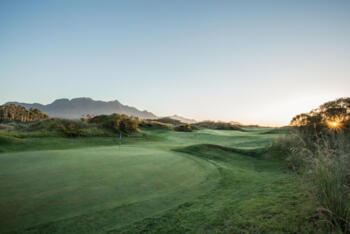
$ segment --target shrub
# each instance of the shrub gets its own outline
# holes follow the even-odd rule
[[[69,137],[74,137],[83,136],[83,129],[88,127],[81,121],[66,120],[62,120],[60,125],[59,127],[63,134]]]
[[[175,131],[188,132],[192,132],[192,129],[190,124],[183,124],[185,125],[180,125],[174,128]]]
[[[65,136],[69,137],[73,137],[84,136],[83,131],[85,129],[89,128],[88,124],[79,120],[57,119],[49,119],[47,120],[39,121],[31,123],[28,125],[19,125],[18,127],[23,131],[27,131],[32,133],[36,131],[41,133],[43,136],[46,135],[54,134],[54,133],[58,134],[62,134]]]
[[[196,123],[191,125],[191,126],[199,128],[205,128],[219,130],[236,130],[243,131],[243,129],[241,129],[239,125],[234,124],[225,122],[221,122],[207,121],[201,121],[203,122]]]
[[[100,125],[105,128],[118,132],[131,133],[137,131],[137,128],[139,123],[139,119],[137,118],[130,117],[126,115],[114,114],[110,115],[100,115],[92,118],[87,121],[90,123],[95,123]]]

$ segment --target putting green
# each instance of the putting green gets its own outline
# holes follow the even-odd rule
[[[39,151],[11,153],[0,153],[0,232],[28,229],[44,223],[67,222],[76,222],[77,229],[83,231],[79,225],[79,219],[90,219],[94,221],[94,227],[101,231],[154,215],[207,192],[215,186],[218,175],[216,168],[211,164],[198,158],[187,155],[140,144],[141,145],[133,145],[85,148],[79,149]],[[61,232],[67,232],[63,228]]]

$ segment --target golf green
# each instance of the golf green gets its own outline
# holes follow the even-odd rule
[[[214,184],[217,172],[214,166],[194,157],[142,145],[134,145],[99,147],[77,149],[6,153],[0,154],[0,169],[1,173],[0,182],[0,215],[1,231],[20,230],[41,224],[74,217],[86,214],[93,214],[95,222],[99,217],[98,211],[113,209],[112,224],[116,226],[149,216],[202,194],[211,189]],[[102,222],[100,228],[106,223]]]

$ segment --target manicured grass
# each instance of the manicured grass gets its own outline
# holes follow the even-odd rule
[[[175,153],[135,146],[96,147],[70,150],[58,150],[14,153],[0,154],[1,165],[0,198],[1,203],[0,222],[3,230],[12,230],[30,227],[45,223],[99,211],[119,208],[118,213],[128,212],[128,217],[124,217],[123,223],[134,220],[134,216],[147,216],[185,201],[205,192],[212,187],[212,182],[206,177],[217,174],[215,167],[197,159],[180,156]],[[147,212],[141,210],[142,215],[137,210],[133,212],[126,207],[135,203],[139,205],[148,202],[154,203],[152,207],[145,208]],[[116,225],[120,224],[120,220],[113,218],[111,224]]]
[[[203,130],[186,133],[163,130],[144,131],[147,137],[125,139],[125,144],[119,147],[114,139],[106,138],[82,138],[74,139],[52,138],[28,138],[23,141],[31,141],[37,146],[29,145],[16,148],[21,142],[12,145],[7,151],[22,150],[18,152],[0,154],[0,232],[57,233],[124,233],[136,233],[140,232],[161,233],[185,232],[196,233],[286,233],[315,231],[304,217],[309,216],[308,201],[301,192],[296,175],[287,170],[284,163],[263,151],[278,135],[274,134],[263,134],[261,129],[249,131]],[[21,151],[26,149],[34,150],[39,145],[40,151]]]

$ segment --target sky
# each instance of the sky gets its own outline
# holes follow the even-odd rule
[[[164,116],[176,114],[199,120],[237,121],[243,123],[279,126],[288,124],[292,116],[310,110],[329,100],[350,95],[350,1],[322,0],[227,1],[221,0],[158,0],[93,1],[87,0],[34,1],[2,0],[0,4],[0,104],[11,101],[48,104],[59,98],[91,97],[96,100],[118,100],[122,103],[150,111],[159,116]]]

